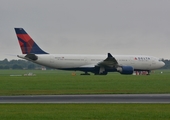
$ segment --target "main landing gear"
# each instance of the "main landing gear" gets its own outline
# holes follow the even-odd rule
[[[148,72],[147,75],[150,75],[151,71],[146,71]]]
[[[91,75],[87,72],[83,73],[79,75]]]

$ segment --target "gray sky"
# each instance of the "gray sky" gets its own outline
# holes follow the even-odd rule
[[[41,48],[47,52],[55,54],[106,54],[109,52],[113,55],[115,54],[128,55],[132,54],[149,55],[167,59],[170,59],[170,0],[0,0],[0,60],[6,59],[19,59],[13,55],[22,54],[14,31],[14,27],[23,27],[27,32]]]

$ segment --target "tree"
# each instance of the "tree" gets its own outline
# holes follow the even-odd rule
[[[14,64],[12,67],[12,69],[23,69],[20,65]]]
[[[29,64],[28,67],[28,69],[35,69],[35,65],[33,64]]]
[[[4,68],[5,69],[9,69],[9,66],[5,65]]]

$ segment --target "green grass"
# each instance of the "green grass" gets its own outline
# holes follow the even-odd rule
[[[32,71],[26,70],[0,70],[0,95],[25,95],[48,94],[116,94],[123,93],[121,94],[140,93],[170,93],[170,88],[169,90],[170,82],[170,71],[163,71],[163,75],[158,71],[149,76],[137,76],[129,75],[131,76],[122,75],[115,73],[108,74],[107,76],[93,76],[95,75],[87,76],[82,76],[78,75],[79,73],[75,76],[70,75],[72,72],[59,71],[55,70],[51,71],[44,71],[36,70]],[[53,120],[113,120],[111,119],[118,120],[170,120],[170,104],[0,104],[0,120],[44,120],[48,119]],[[28,77],[30,76],[9,76],[12,75],[22,75],[29,72],[32,72],[36,74],[36,76]]]
[[[169,120],[170,118],[170,104],[0,104],[0,119],[3,120],[47,120],[45,119],[54,120],[152,120]]]
[[[79,73],[75,76],[71,76],[71,72],[69,72],[54,70],[43,71],[39,70],[30,71],[28,70],[0,70],[0,95],[21,95],[54,94],[120,94],[143,93],[170,93],[170,88],[169,90],[170,82],[170,71],[163,71],[163,74],[160,73],[160,71],[156,71],[156,72],[149,76],[141,75],[142,76],[128,75],[121,75],[117,73],[111,73],[106,76],[97,76],[93,75],[89,76],[80,76]],[[12,75],[23,75],[24,73],[28,73],[31,72],[36,74],[36,76],[9,76]]]

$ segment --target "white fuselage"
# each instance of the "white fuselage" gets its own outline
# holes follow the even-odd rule
[[[107,58],[107,55],[85,55],[67,54],[36,54],[37,57],[38,55],[38,60],[32,62],[38,63],[38,64],[54,68],[59,69],[79,68],[83,68],[84,67],[88,68],[93,67]],[[162,61],[155,57],[150,56],[138,55],[113,55],[113,56],[117,61],[119,66],[131,66],[135,69],[133,70],[152,70],[160,68],[165,65]],[[18,55],[18,57],[26,59],[23,57],[26,55]]]

